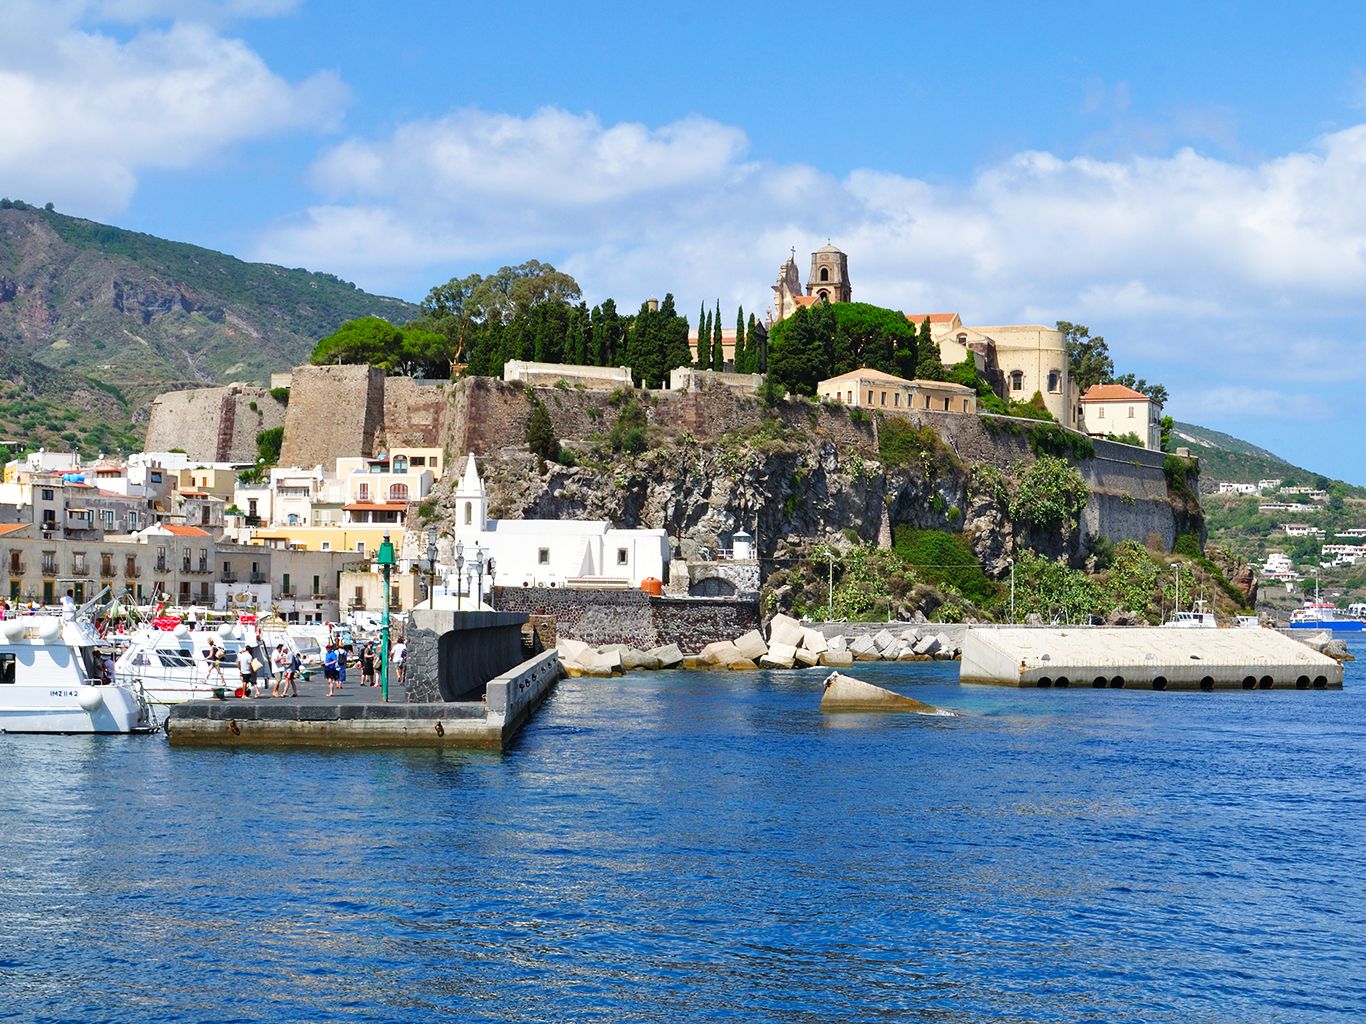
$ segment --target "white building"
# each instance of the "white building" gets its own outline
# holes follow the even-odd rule
[[[502,586],[591,587],[638,588],[643,580],[653,578],[663,582],[670,555],[668,535],[663,529],[615,529],[607,521],[554,520],[493,520],[487,518],[487,495],[471,453],[463,476],[455,492],[457,520],[453,541],[462,542],[465,559],[494,558],[496,569],[495,583]],[[404,555],[424,557],[416,548],[425,549],[426,541],[419,532],[410,532]],[[443,573],[454,573],[452,542],[442,541]]]
[[[1261,489],[1259,485],[1237,483],[1231,482],[1220,482],[1218,486],[1218,493],[1223,494],[1234,494],[1255,496],[1260,494]]]
[[[1090,387],[1079,401],[1080,415],[1078,427],[1092,437],[1136,435],[1148,450],[1159,451],[1161,447],[1161,434],[1160,419],[1162,406],[1140,392],[1119,384],[1100,384]]]
[[[1314,536],[1323,537],[1325,533],[1324,529],[1314,527],[1307,524],[1283,524],[1282,528],[1288,537],[1297,537]]]

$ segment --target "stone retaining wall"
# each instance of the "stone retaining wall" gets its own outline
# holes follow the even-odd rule
[[[644,651],[674,642],[684,651],[694,652],[715,641],[730,640],[759,625],[758,600],[653,597],[640,590],[607,591],[548,588],[496,588],[494,603],[500,610],[554,617],[558,637],[579,640],[594,646],[619,643]]]

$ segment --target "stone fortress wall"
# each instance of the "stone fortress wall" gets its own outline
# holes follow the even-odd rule
[[[378,453],[377,440],[381,442],[384,427],[386,382],[383,370],[376,367],[353,365],[301,366],[293,371],[280,463],[285,466],[334,468],[338,457],[371,457]]]
[[[144,448],[148,451],[184,450],[191,459],[209,462],[253,462],[257,456],[256,436],[263,431],[286,425],[286,407],[272,397],[268,389],[248,384],[234,383],[223,387],[193,389],[163,393],[153,401]]]

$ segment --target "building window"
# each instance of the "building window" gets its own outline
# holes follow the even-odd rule
[[[111,509],[102,509],[100,512],[100,517],[106,529],[112,530],[114,526],[115,512]]]
[[[201,507],[201,525],[210,525],[210,508],[207,504]]]
[[[410,458],[411,466],[415,468],[420,467],[425,467],[427,458],[419,456]]]
[[[899,406],[899,393],[894,393],[893,395],[894,403],[893,401],[894,407]]]
[[[438,467],[438,457],[433,455],[430,459],[430,467],[435,471]]]
[[[966,346],[967,342],[967,335],[960,333],[957,337],[958,342]]]
[[[868,394],[868,404],[871,405],[874,403],[874,398],[873,393],[871,390]]]
[[[472,502],[465,502],[465,525],[472,525]]]
[[[822,267],[820,270],[820,281],[825,282],[829,281],[829,273],[828,268]]]
[[[1099,406],[1097,414],[1097,418],[1101,419],[1105,418],[1105,410],[1103,406]]]
[[[392,466],[392,472],[399,474],[406,474],[408,471],[408,459],[403,456],[397,456],[393,459]]]
[[[1048,378],[1048,388],[1049,392],[1058,392],[1060,384],[1060,374],[1056,371],[1050,371]]]
[[[965,413],[969,412],[969,401],[965,399],[963,402],[963,412]]]
[[[200,582],[200,601],[207,604],[210,600],[210,584],[206,581]]]
[[[313,579],[313,593],[316,597],[320,592],[320,576],[314,574]]]
[[[1014,371],[1010,374],[1011,390],[1018,391],[1023,390],[1023,373],[1020,371]]]
[[[886,402],[887,392],[881,392],[881,405],[885,406]]]
[[[926,394],[925,399],[925,407],[928,411],[931,406],[931,396]]]
[[[357,488],[357,501],[369,501],[370,495],[370,488],[368,483],[360,483]]]
[[[1129,406],[1128,411],[1128,418],[1134,418],[1134,408]]]
[[[180,584],[180,600],[184,603],[189,603],[191,600],[191,583],[183,580]]]
[[[321,541],[321,550],[326,551],[331,551],[331,541]]]
[[[43,509],[43,523],[44,529],[55,529],[56,521],[55,510],[51,509]]]
[[[282,576],[282,590],[285,597],[291,596],[290,585],[290,574],[285,572]]]
[[[21,560],[21,551],[13,549],[10,552],[10,569],[11,573],[22,573],[23,571]]]
[[[828,301],[829,297],[829,293],[825,290],[821,290],[819,293],[819,298],[824,301]]]
[[[161,473],[157,472],[153,472],[150,474],[151,482],[156,483],[162,483],[162,477]]]
[[[356,543],[356,549],[357,553],[364,555],[366,550],[365,542],[361,541]]]
[[[131,511],[127,513],[128,525],[130,532],[136,530],[138,520],[138,516],[137,512]]]
[[[943,401],[944,401],[944,411],[950,411],[950,399],[946,397]]]
[[[628,548],[617,548],[617,565],[624,565],[628,564]]]
[[[248,512],[249,517],[255,518],[258,517],[258,499],[248,499],[248,503],[249,507]]]
[[[538,564],[544,565],[548,565],[550,560],[550,553],[548,548],[540,548],[538,552]]]
[[[41,500],[46,501],[50,501],[54,500],[53,489],[41,489]]]
[[[389,491],[389,502],[404,502],[408,501],[409,495],[409,489],[407,484],[395,483],[390,486]]]

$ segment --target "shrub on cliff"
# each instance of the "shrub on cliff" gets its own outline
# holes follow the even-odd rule
[[[276,427],[261,432],[257,435],[256,440],[258,451],[258,462],[273,466],[278,464],[282,446],[284,427]]]
[[[548,411],[543,403],[536,399],[533,406],[527,429],[526,439],[530,451],[545,460],[553,462],[558,461],[560,453],[560,445],[553,428]]]
[[[633,455],[642,453],[647,447],[646,435],[647,419],[644,409],[632,398],[627,398],[623,404],[621,410],[609,436],[610,445],[614,451],[624,451]]]
[[[935,530],[917,530],[905,523],[893,527],[893,549],[903,562],[915,569],[916,575],[927,581],[949,585],[979,606],[997,599],[997,590],[985,575],[977,559],[958,536]]]
[[[1057,528],[1076,525],[1079,515],[1089,496],[1089,489],[1079,472],[1062,459],[1043,454],[1021,474],[1019,488],[1009,507],[1010,519],[1016,523],[1035,528]]]
[[[770,376],[795,394],[814,395],[818,381],[864,367],[905,376],[915,371],[917,346],[915,330],[902,313],[864,303],[822,303],[816,306],[799,308],[796,313],[773,327],[768,342],[768,368]]]

